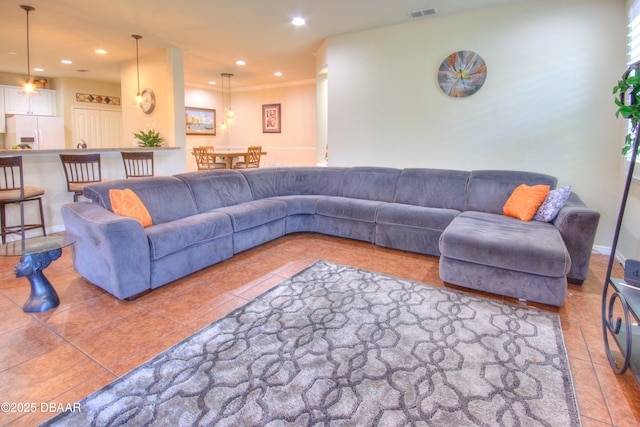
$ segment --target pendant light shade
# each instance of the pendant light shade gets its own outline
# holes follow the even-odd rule
[[[135,39],[136,47],[136,63],[137,85],[137,92],[135,100],[136,100],[136,104],[139,105],[142,103],[142,95],[140,89],[140,85],[139,62],[139,58],[138,41],[143,37],[140,35],[134,34],[131,36]]]
[[[21,9],[25,10],[27,19],[26,20],[26,25],[27,35],[26,39],[27,43],[27,77],[26,81],[23,86],[22,90],[25,94],[30,95],[38,93],[34,83],[31,75],[30,58],[30,38],[29,17],[29,13],[35,10],[35,8],[31,6],[25,5],[20,5]]]

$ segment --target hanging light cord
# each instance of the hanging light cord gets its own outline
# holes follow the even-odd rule
[[[31,77],[30,56],[30,34],[29,17],[29,13],[35,10],[35,8],[31,6],[25,5],[20,5],[20,9],[21,8],[26,11],[27,41],[27,81],[25,85],[31,85]]]
[[[136,96],[138,102],[141,95],[140,90],[140,86],[139,79],[140,81],[139,68],[139,55],[138,44],[138,40],[142,38],[142,37],[143,36],[135,34],[131,36],[136,40],[136,61],[137,81],[137,92]]]
[[[29,20],[29,14],[30,10],[28,9],[24,9],[26,10],[27,20],[27,65],[28,70],[27,81],[29,84],[31,81],[31,77],[30,73],[31,69],[30,64],[30,41]]]

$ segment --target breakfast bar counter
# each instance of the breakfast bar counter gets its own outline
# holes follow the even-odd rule
[[[28,186],[34,186],[44,188],[43,205],[46,229],[48,233],[60,232],[64,230],[60,209],[62,205],[73,202],[73,194],[67,191],[66,178],[59,154],[74,154],[101,153],[101,166],[103,178],[111,180],[125,179],[125,173],[120,152],[136,152],[154,151],[154,167],[156,175],[170,175],[186,171],[186,161],[183,148],[177,147],[131,147],[114,148],[38,150],[39,149],[0,149],[0,156],[13,156],[18,155],[23,157],[24,183]],[[19,223],[19,206],[7,205],[7,224]],[[36,222],[39,218],[38,211],[28,204],[25,207],[25,222],[30,223]],[[27,237],[41,236],[41,230],[29,230]]]
[[[47,150],[35,149],[0,149],[0,156],[27,155],[40,155],[63,154],[72,154],[93,153],[97,152],[104,153],[119,153],[123,151],[129,152],[132,151],[142,151],[140,152],[149,151],[164,151],[179,150],[179,147],[135,147],[127,148],[121,147],[119,148],[99,148],[93,149],[89,148],[83,149],[51,149]]]

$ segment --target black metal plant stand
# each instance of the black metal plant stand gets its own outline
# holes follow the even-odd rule
[[[640,288],[626,284],[624,280],[611,277],[620,232],[628,195],[633,176],[638,149],[640,145],[640,133],[635,129],[634,143],[618,216],[602,296],[602,320],[605,349],[610,364],[615,373],[623,374],[630,368],[639,382],[640,380],[640,328],[638,324],[640,320]],[[625,81],[631,74],[640,75],[640,61],[628,67],[622,77]],[[622,355],[622,361],[616,361],[610,346],[610,335]],[[620,304],[621,315],[615,315],[616,301]],[[636,102],[634,94],[636,88],[632,88],[631,95],[631,104]],[[625,94],[620,94],[620,100],[624,103]]]

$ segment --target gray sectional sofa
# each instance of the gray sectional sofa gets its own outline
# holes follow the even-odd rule
[[[574,193],[552,223],[526,222],[502,215],[502,207],[514,188],[523,183],[556,185],[556,179],[548,175],[514,171],[463,171],[428,169],[398,169],[375,167],[332,168],[301,167],[297,168],[269,168],[241,171],[201,171],[170,176],[104,182],[86,187],[83,194],[92,201],[63,205],[62,214],[67,233],[77,239],[73,249],[74,268],[84,277],[122,300],[158,287],[231,257],[235,254],[290,233],[313,232],[367,241],[377,245],[440,257],[440,275],[445,282],[495,293],[559,306],[563,304],[567,290],[567,278],[579,284],[586,278],[591,250],[600,214],[587,208]],[[113,214],[108,193],[110,189],[130,188],[139,196],[152,217],[153,225],[144,229],[136,220]]]

